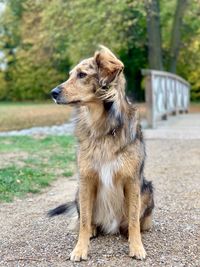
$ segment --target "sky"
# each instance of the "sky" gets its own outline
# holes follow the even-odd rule
[[[4,3],[0,3],[0,12],[2,12],[4,10],[5,6],[5,4]]]

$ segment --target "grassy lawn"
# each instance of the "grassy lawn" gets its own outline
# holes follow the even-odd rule
[[[23,137],[1,137],[0,140],[0,202],[13,200],[13,197],[22,197],[29,193],[38,193],[44,187],[49,185],[51,181],[52,181],[58,177],[67,177],[73,175],[75,168],[75,139],[70,136],[51,136],[38,139],[31,137]]]
[[[53,102],[41,103],[8,103],[0,102],[0,131],[18,130],[21,129],[30,128],[36,126],[44,126],[57,125],[61,124],[66,123],[70,116],[71,112],[71,108],[68,106],[63,106],[57,105]]]

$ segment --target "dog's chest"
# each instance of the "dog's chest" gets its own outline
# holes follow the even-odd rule
[[[120,154],[116,156],[115,151],[114,151],[116,148],[113,143],[111,147],[110,145],[112,144],[108,143],[103,143],[99,143],[98,142],[94,148],[91,159],[92,166],[95,171],[98,175],[99,181],[100,179],[100,184],[102,184],[106,187],[114,186],[112,185],[117,174],[120,170],[122,168],[123,164],[122,165],[123,158]]]
[[[111,161],[103,162],[105,161],[101,162],[96,161],[94,165],[96,171],[97,171],[100,181],[105,187],[109,187],[113,186],[113,180],[115,176],[119,170],[121,165],[120,159],[118,158],[116,159]]]
[[[122,186],[120,184],[116,184],[115,178],[121,166],[121,161],[119,157],[114,160],[102,163],[101,161],[95,166],[98,173],[99,179],[100,181],[97,194],[94,211],[94,220],[95,224],[100,225],[106,233],[114,233],[118,232],[121,220],[122,220],[124,205],[124,195]]]

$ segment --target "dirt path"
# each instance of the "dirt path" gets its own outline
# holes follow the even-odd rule
[[[153,229],[149,232],[143,234],[143,239],[148,256],[144,262],[131,259],[127,256],[128,252],[128,245],[126,239],[120,236],[113,236],[99,237],[91,241],[91,247],[88,261],[80,263],[71,263],[68,259],[69,254],[74,246],[76,241],[76,234],[69,227],[69,220],[64,216],[50,219],[46,217],[46,212],[51,208],[62,203],[67,199],[71,199],[76,188],[76,180],[60,179],[51,186],[48,190],[41,194],[36,196],[30,196],[24,200],[16,200],[12,203],[0,205],[0,266],[4,267],[9,266],[24,266],[28,267],[37,266],[45,267],[68,266],[139,266],[143,267],[148,266],[183,266],[187,267],[192,266],[200,266],[200,176],[199,172],[200,166],[200,140],[147,140],[147,155],[146,176],[154,181],[156,204]]]

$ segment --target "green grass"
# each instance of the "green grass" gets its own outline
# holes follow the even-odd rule
[[[75,139],[70,136],[50,136],[40,139],[29,137],[19,136],[21,137],[1,137],[0,140],[0,201],[9,201],[13,200],[13,197],[22,197],[29,193],[37,193],[41,191],[41,189],[47,186],[55,179],[61,177],[68,177],[73,174],[75,167]],[[27,156],[22,156],[22,154]]]

